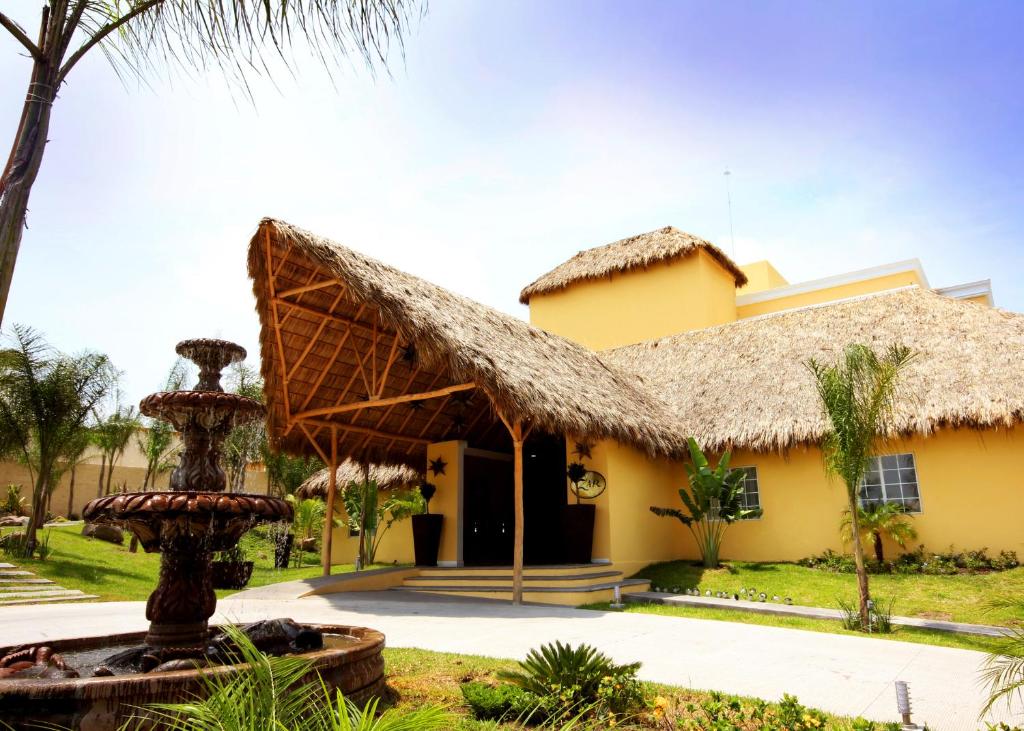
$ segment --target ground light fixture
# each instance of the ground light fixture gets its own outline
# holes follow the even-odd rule
[[[923,731],[924,727],[916,724],[912,721],[911,712],[912,711],[908,684],[904,681],[897,680],[895,683],[895,688],[898,712],[900,713],[902,721],[902,729],[909,731]]]
[[[624,609],[624,603],[622,602],[621,589],[621,585],[617,584],[613,587],[614,597],[612,602],[609,607],[614,610],[620,610]]]

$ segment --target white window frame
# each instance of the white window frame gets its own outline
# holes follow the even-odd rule
[[[885,457],[897,457],[909,456],[912,460],[915,477],[915,483],[917,487],[917,496],[918,510],[904,510],[908,515],[919,515],[924,512],[923,507],[922,488],[917,464],[916,453],[909,451],[908,452],[888,453],[873,455],[869,459],[876,461],[879,477],[883,503],[894,503],[905,506],[906,498],[893,500],[889,499],[887,486],[881,461]],[[861,494],[864,488],[863,479],[858,492],[858,506],[863,507],[865,501]]]
[[[763,506],[760,497],[760,483],[758,471],[756,465],[748,465],[744,466],[733,467],[732,469],[743,470],[748,474],[744,478],[744,483],[749,477],[750,472],[752,472],[756,489],[757,501],[757,508],[762,511],[761,515],[744,517],[743,520],[760,520],[763,516]],[[744,503],[742,507],[747,508],[751,507]],[[744,495],[746,493],[746,485],[744,484]]]

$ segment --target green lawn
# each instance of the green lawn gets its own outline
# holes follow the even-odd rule
[[[517,668],[518,664],[512,661],[411,649],[388,649],[385,653],[390,701],[400,709],[413,709],[429,704],[447,707],[459,719],[453,728],[459,731],[508,731],[525,727],[512,723],[483,722],[472,719],[460,691],[461,682],[478,681],[497,684],[497,671]],[[756,700],[645,682],[651,700],[660,696],[666,702],[664,716],[658,719],[650,710],[638,712],[633,718],[624,720],[615,726],[624,729],[691,729],[695,731],[718,731],[725,728],[734,731],[752,731],[762,726],[749,716],[760,704]],[[887,728],[884,724],[855,724],[849,719],[824,713],[825,722],[822,726],[809,725],[822,731],[848,731],[864,729],[883,731]],[[580,725],[575,731],[585,731],[592,727]],[[777,704],[767,704],[769,711]]]
[[[1024,620],[1010,608],[994,608],[989,605],[994,599],[1024,596],[1024,567],[1001,572],[948,575],[873,575],[869,577],[872,596],[880,603],[894,599],[893,611],[895,615],[1004,626],[1023,626]],[[741,588],[752,588],[769,596],[791,597],[794,604],[837,609],[837,598],[853,601],[857,597],[856,580],[853,574],[831,573],[787,563],[752,563],[736,561],[726,562],[722,568],[710,570],[689,562],[676,561],[650,565],[637,573],[637,577],[650,579],[653,585],[663,587],[698,588],[703,591],[735,593]],[[725,615],[732,616],[744,613],[726,611]]]
[[[155,587],[160,563],[160,554],[147,554],[140,550],[133,554],[128,549],[128,534],[123,546],[81,536],[81,525],[63,528],[47,528],[41,535],[48,534],[51,553],[46,560],[15,558],[11,562],[44,578],[51,579],[66,588],[97,595],[101,600],[116,601],[146,600]],[[305,553],[303,568],[273,569],[273,550],[269,542],[251,533],[243,537],[242,545],[248,558],[256,563],[248,588],[285,581],[321,576],[318,554]],[[345,573],[354,570],[354,564],[333,565],[333,573]],[[217,590],[220,598],[236,592],[231,590]]]

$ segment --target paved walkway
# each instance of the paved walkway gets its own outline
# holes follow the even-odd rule
[[[218,621],[246,621],[269,616],[291,616],[298,620],[367,625],[385,632],[388,645],[520,659],[532,647],[554,640],[591,643],[620,662],[642,660],[641,677],[658,682],[777,699],[785,692],[795,694],[806,704],[839,713],[886,721],[897,720],[893,683],[898,678],[909,682],[917,721],[927,722],[934,731],[973,731],[981,726],[976,717],[985,693],[976,680],[984,655],[959,649],[715,621],[653,615],[600,612],[539,605],[516,607],[503,603],[385,592],[315,596],[297,600],[246,597],[245,593],[220,601]],[[78,634],[92,636],[146,629],[142,602],[0,608],[0,645],[57,639]],[[1011,720],[1003,707],[990,720]]]

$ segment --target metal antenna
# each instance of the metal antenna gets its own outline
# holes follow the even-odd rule
[[[728,212],[730,228],[731,250],[732,257],[735,258],[735,244],[733,224],[733,219],[731,205],[731,198],[730,181],[731,171],[727,168],[723,174],[725,178],[727,196]]]

